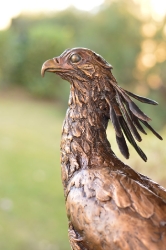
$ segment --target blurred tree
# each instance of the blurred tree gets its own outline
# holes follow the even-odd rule
[[[57,55],[61,54],[63,50],[67,48],[72,42],[72,31],[71,31],[65,27],[60,26],[52,24],[46,25],[48,24],[41,25],[36,23],[32,28],[28,30],[28,40],[25,53],[26,64],[27,70],[22,71],[24,72],[22,82],[24,85],[24,82],[33,93],[37,93],[41,96],[54,96],[58,97],[62,91],[64,94],[64,85],[59,87],[62,81],[57,76],[56,80],[56,84],[54,84],[55,80],[51,80],[51,77],[41,80],[39,76],[41,68],[42,63],[47,59]]]

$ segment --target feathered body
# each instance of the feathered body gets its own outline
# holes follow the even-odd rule
[[[46,71],[54,72],[70,82],[71,86],[69,105],[64,123],[62,132],[61,151],[61,158],[62,180],[65,194],[67,214],[69,221],[69,239],[73,250],[138,250],[145,250],[149,249],[153,250],[162,250],[166,249],[166,190],[148,178],[136,172],[117,158],[112,150],[106,135],[106,131],[109,119],[111,120],[115,130],[117,143],[122,154],[129,159],[129,153],[125,138],[130,142],[144,161],[148,159],[136,143],[135,140],[141,141],[141,137],[138,131],[146,133],[141,123],[148,127],[159,139],[163,139],[147,122],[151,119],[141,111],[131,99],[131,97],[152,105],[156,105],[156,102],[146,98],[138,96],[121,88],[117,83],[111,72],[112,66],[105,61],[102,57],[90,50],[82,48],[67,49],[61,56],[46,61],[43,65],[42,70],[42,75]]]

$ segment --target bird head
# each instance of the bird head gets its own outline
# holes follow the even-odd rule
[[[88,49],[82,48],[74,48],[72,49],[68,49],[63,52],[59,57],[55,57],[52,59],[47,60],[43,65],[41,71],[42,76],[44,76],[45,72],[51,72],[55,73],[59,75],[64,79],[68,80],[70,83],[73,79],[82,80],[86,80],[94,78],[98,76],[98,72],[100,71],[100,75],[104,70],[108,70],[112,69],[112,66],[107,62],[99,55],[92,51]]]

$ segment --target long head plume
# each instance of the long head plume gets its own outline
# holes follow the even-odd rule
[[[121,152],[125,158],[129,158],[129,151],[125,140],[125,136],[140,156],[144,161],[147,161],[147,157],[141,149],[137,144],[135,140],[140,142],[142,139],[139,132],[141,132],[146,135],[147,134],[142,125],[142,124],[150,130],[158,139],[162,140],[162,137],[152,128],[148,122],[151,120],[146,114],[144,114],[131,98],[133,98],[139,101],[148,104],[155,105],[159,104],[156,101],[134,94],[122,88],[117,84],[116,79],[112,80],[112,74],[111,72],[110,83],[114,88],[116,93],[115,95],[115,99],[111,101],[107,98],[106,100],[110,107],[110,119],[112,123],[115,130],[117,143]]]
[[[147,161],[147,157],[141,149],[137,144],[135,140],[140,142],[142,139],[139,133],[147,134],[142,125],[142,124],[150,130],[158,139],[162,140],[162,137],[152,128],[148,122],[151,120],[147,115],[142,112],[132,99],[135,99],[146,104],[157,105],[158,103],[153,100],[134,94],[124,89],[118,85],[116,80],[112,74],[112,67],[104,58],[92,51],[88,49],[84,48],[75,48],[73,49],[68,49],[61,54],[60,56],[49,60],[44,63],[42,69],[42,76],[47,71],[54,72],[58,74],[63,78],[67,80],[72,82],[74,78],[78,80],[83,82],[92,81],[98,78],[98,84],[100,84],[100,89],[105,97],[105,101],[106,101],[109,107],[109,116],[115,130],[116,136],[116,140],[119,148],[124,157],[128,159],[129,157],[129,152],[128,147],[126,143],[126,137],[129,142],[135,149],[140,156],[144,161]],[[89,84],[90,89],[91,84]]]

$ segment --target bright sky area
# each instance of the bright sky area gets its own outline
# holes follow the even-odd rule
[[[83,0],[85,1],[79,0],[49,0],[45,1],[41,0],[30,0],[26,1],[14,0],[6,0],[1,3],[0,14],[0,29],[2,29],[7,28],[10,24],[11,18],[15,17],[22,13],[23,11],[24,13],[31,12],[45,12],[62,10],[72,5],[77,8],[80,9],[87,11],[90,11],[104,2],[104,0]],[[166,15],[166,0],[133,0],[136,2],[140,2],[142,6],[142,10],[143,14],[144,14],[148,13],[150,5],[155,15],[158,19],[162,16]]]

